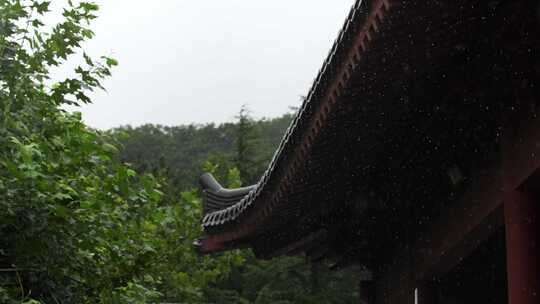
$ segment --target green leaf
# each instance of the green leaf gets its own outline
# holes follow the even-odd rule
[[[69,213],[68,209],[63,206],[59,205],[55,205],[53,210],[55,215],[61,218],[66,219],[69,217]]]
[[[35,3],[34,6],[37,12],[42,15],[47,12],[49,12],[49,9],[50,1],[44,1],[40,3]]]
[[[38,27],[44,26],[44,22],[43,24],[40,20],[37,19],[33,19],[35,20],[32,20],[32,26],[37,28]]]
[[[118,61],[115,59],[109,57],[103,56],[101,57],[106,60],[105,61],[105,62],[108,67],[116,66],[118,65]]]
[[[118,153],[118,149],[113,145],[108,143],[104,143],[102,146],[103,150],[109,153],[115,154]]]
[[[84,52],[83,53],[83,57],[87,65],[88,64],[90,66],[94,66],[93,60]]]
[[[127,176],[131,177],[135,177],[137,175],[136,171],[135,171],[131,169],[127,169]]]

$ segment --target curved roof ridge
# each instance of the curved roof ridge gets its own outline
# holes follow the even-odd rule
[[[233,189],[224,188],[214,177],[211,173],[205,173],[200,177],[199,181],[202,190],[203,208],[203,222],[206,217],[211,214],[225,209],[236,204],[257,186],[255,185]]]
[[[204,214],[201,225],[206,231],[211,233],[218,227],[225,223],[231,222],[238,219],[248,207],[252,206],[254,202],[261,194],[271,179],[275,179],[276,172],[283,166],[287,167],[287,162],[292,161],[296,168],[296,163],[292,158],[299,147],[298,142],[304,141],[300,148],[302,152],[311,146],[312,138],[319,134],[320,124],[326,119],[329,109],[327,104],[321,108],[323,102],[333,105],[343,89],[342,79],[349,76],[353,66],[348,62],[351,44],[356,39],[357,34],[361,33],[362,39],[372,39],[370,32],[377,27],[378,19],[382,19],[382,9],[389,9],[389,0],[376,0],[368,1],[356,0],[351,9],[338,35],[314,81],[305,99],[285,133],[267,169],[260,179],[258,183],[250,187],[243,197],[237,201],[220,209],[204,207],[210,212]],[[207,180],[206,187],[215,187],[206,173],[200,178]],[[315,122],[317,126],[316,130],[304,135],[306,127],[310,128]],[[289,179],[290,172],[285,172],[285,179]],[[332,80],[336,80],[339,85],[335,85]],[[374,18],[367,18],[371,13]],[[364,42],[361,49],[365,48]]]

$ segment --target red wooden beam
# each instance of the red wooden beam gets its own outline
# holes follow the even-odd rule
[[[540,183],[540,121],[534,96],[530,89],[519,86],[524,80],[520,78],[514,80],[514,95],[513,106],[509,108],[505,114],[503,141],[502,146],[505,175],[505,201],[504,206],[506,241],[507,270],[509,304],[535,304],[540,303],[540,205],[539,197]],[[516,60],[523,71],[527,71],[528,63]]]
[[[540,209],[538,199],[533,194],[517,190],[508,190],[505,196],[506,242],[507,252],[507,270],[508,284],[509,304],[535,304],[540,303],[540,242],[539,238],[540,232],[540,223],[539,219]]]

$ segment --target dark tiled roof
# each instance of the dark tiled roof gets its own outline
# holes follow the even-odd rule
[[[203,206],[203,213],[204,215],[216,213],[218,211],[225,210],[228,208],[232,207],[244,197],[257,186],[252,186],[234,189],[229,189],[223,188],[211,174],[206,173],[200,177],[200,183],[202,190],[202,195],[204,203]]]
[[[276,202],[260,202],[261,193],[273,182],[281,183],[277,191],[291,178],[298,165],[299,158],[306,154],[312,143],[324,125],[326,118],[346,82],[355,68],[362,53],[366,48],[390,7],[390,0],[368,1],[357,0],[352,7],[348,16],[317,76],[301,107],[285,134],[267,169],[257,184],[249,187],[232,190],[223,189],[210,174],[206,174],[201,177],[201,184],[203,189],[204,207],[202,225],[205,230],[214,232],[223,229],[224,225],[237,220],[242,217],[246,210],[257,204],[257,209],[265,208],[268,212]],[[276,199],[282,196],[278,193],[272,197]]]

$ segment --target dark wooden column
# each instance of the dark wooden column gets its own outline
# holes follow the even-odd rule
[[[536,304],[540,303],[540,268],[539,260],[540,256],[539,243],[540,226],[539,219],[539,203],[536,197],[532,193],[516,190],[510,190],[506,192],[504,207],[505,214],[507,258],[507,270],[508,284],[509,304]]]
[[[514,113],[509,113],[503,143],[504,191],[504,213],[506,238],[507,272],[509,304],[540,304],[540,218],[540,204],[539,200],[540,178],[540,118],[534,111],[527,111],[529,103],[518,103]]]
[[[414,269],[411,260],[408,247],[396,250],[391,262],[385,265],[382,269],[380,275],[376,277],[376,288],[375,303],[380,304],[414,304],[414,290],[416,282],[414,275]]]
[[[436,304],[437,302],[437,287],[436,282],[430,281],[421,281],[417,283],[417,287],[415,292],[416,300],[417,298],[416,304]]]
[[[540,260],[539,239],[540,232],[538,191],[540,187],[540,144],[540,117],[535,94],[528,84],[533,83],[536,76],[521,60],[514,59],[515,79],[513,79],[513,95],[511,107],[505,108],[502,146],[503,158],[504,192],[504,209],[506,240],[508,290],[509,304],[540,304]],[[531,59],[522,54],[525,59]]]
[[[537,51],[540,44],[540,29],[538,25],[538,1],[508,1],[506,5],[515,12],[506,18],[508,25],[503,27],[501,45],[503,63],[506,60],[506,69],[509,73],[507,84],[511,90],[509,96],[505,96],[506,101],[503,108],[503,132],[502,145],[504,176],[504,208],[507,261],[507,272],[509,304],[540,304],[540,238],[539,206],[540,174],[540,94],[538,86],[540,58]]]
[[[362,304],[374,304],[374,299],[375,291],[374,293],[375,286],[374,282],[370,281],[360,281],[359,286],[359,303]]]

